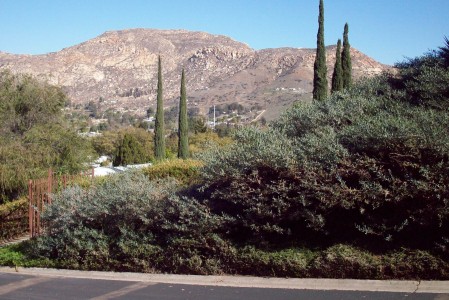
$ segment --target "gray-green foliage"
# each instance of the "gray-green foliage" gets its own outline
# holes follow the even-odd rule
[[[219,256],[226,253],[226,243],[213,233],[221,225],[221,217],[210,215],[206,206],[193,199],[174,195],[179,188],[174,180],[167,179],[150,181],[142,173],[135,171],[110,177],[104,182],[87,190],[76,186],[65,190],[60,194],[55,196],[52,204],[45,212],[42,217],[47,233],[36,240],[34,255],[48,257],[58,261],[60,265],[74,268],[125,271],[151,271],[204,273],[212,271],[205,258],[207,254]]]
[[[432,63],[442,73],[447,72],[438,55],[417,60],[394,75],[385,74],[371,79],[364,79],[350,88],[330,96],[327,100],[308,103],[298,103],[267,129],[245,128],[234,133],[234,144],[203,154],[202,184],[183,191],[168,181],[150,182],[137,173],[123,174],[89,191],[71,189],[62,194],[44,217],[49,223],[48,230],[55,233],[37,239],[35,248],[38,254],[59,259],[62,265],[93,269],[136,270],[152,270],[200,274],[233,273],[292,276],[334,276],[365,278],[449,278],[449,267],[447,263],[449,244],[449,115],[444,105],[435,105],[428,101],[416,102],[407,83]],[[325,248],[320,254],[287,250],[299,246]],[[433,93],[433,88],[423,84],[423,91]],[[360,249],[354,245],[373,250],[375,254]],[[435,104],[447,101],[444,97]]]
[[[396,64],[402,80],[393,81],[397,89],[404,91],[406,95],[405,100],[415,105],[430,107],[439,110],[448,110],[449,106],[449,74],[447,64],[447,58],[445,52],[441,51],[440,52],[432,51],[420,57],[414,58],[401,63]]]
[[[268,165],[277,169],[290,169],[295,163],[293,143],[275,130],[264,130],[257,127],[247,127],[235,132],[233,137],[235,142],[224,149],[218,147],[199,156],[205,163],[203,170],[204,178],[211,181],[249,172],[255,167]]]
[[[375,240],[379,247],[383,244],[432,246],[447,250],[448,244],[449,179],[446,174],[449,170],[447,155],[449,151],[449,116],[444,108],[446,98],[433,98],[437,105],[427,101],[418,106],[410,97],[410,79],[405,76],[399,77],[385,74],[372,79],[365,79],[345,91],[331,95],[327,100],[296,104],[266,131],[247,129],[238,134],[235,145],[218,152],[205,160],[204,175],[207,180],[206,194],[215,212],[233,216],[232,222],[227,223],[231,236],[237,239],[241,236],[252,242],[267,240],[285,241],[283,237],[290,235],[304,241],[315,234],[322,234],[337,241],[354,240],[369,243]],[[421,73],[428,63],[415,70],[401,70],[402,74]],[[434,89],[417,80],[416,85],[431,93]],[[447,74],[447,70],[439,64],[439,72]],[[419,231],[419,238],[412,238]]]

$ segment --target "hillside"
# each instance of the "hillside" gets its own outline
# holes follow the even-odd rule
[[[267,109],[265,116],[268,120],[274,118],[286,107],[296,100],[311,98],[315,49],[284,48],[255,50],[243,43],[235,41],[228,37],[199,32],[175,30],[131,29],[129,30],[107,32],[95,38],[60,51],[41,55],[19,55],[0,52],[0,68],[22,73],[29,73],[45,79],[50,83],[62,86],[69,96],[73,104],[85,104],[91,101],[98,104],[103,111],[109,108],[143,115],[149,106],[155,106],[156,96],[157,56],[161,55],[163,60],[164,96],[166,106],[172,106],[178,103],[181,68],[186,68],[187,87],[189,106],[198,108],[201,113],[205,113],[211,106],[226,103],[238,102],[248,107],[257,104]],[[377,74],[390,67],[381,64],[353,48],[352,50],[353,72],[356,78]],[[329,78],[332,71],[335,58],[335,46],[327,47]]]

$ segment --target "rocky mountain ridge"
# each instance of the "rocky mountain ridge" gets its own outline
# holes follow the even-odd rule
[[[212,106],[227,103],[237,102],[249,107],[257,104],[267,110],[267,118],[274,118],[286,107],[297,100],[311,98],[315,49],[282,48],[255,50],[244,44],[225,36],[182,30],[131,29],[127,30],[107,32],[83,43],[55,52],[42,55],[17,55],[0,52],[0,69],[8,69],[18,73],[28,73],[42,78],[53,84],[61,86],[68,94],[73,104],[85,104],[91,101],[98,103],[102,109],[110,108],[142,115],[151,106],[155,107],[157,78],[157,56],[162,55],[163,65],[164,97],[166,106],[176,106],[179,95],[180,76],[182,68],[186,69],[187,89],[190,108],[195,107],[203,114]],[[377,62],[352,47],[353,74],[355,78],[378,74],[390,67]],[[328,76],[331,76],[335,59],[335,46],[329,46],[327,50]]]

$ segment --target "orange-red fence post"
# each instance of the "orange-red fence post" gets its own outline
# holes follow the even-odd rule
[[[29,231],[30,237],[33,237],[33,207],[32,203],[33,195],[33,189],[32,191],[33,185],[33,180],[29,180],[28,185],[28,191],[29,209]]]
[[[51,204],[51,195],[52,191],[53,175],[52,170],[50,167],[48,174],[47,191],[46,197],[47,199],[47,203],[50,204]]]
[[[47,178],[35,179],[36,180],[29,179],[28,184],[29,211],[28,213],[30,238],[40,234],[42,225],[41,222],[41,214],[44,210],[46,205],[50,205],[52,201],[51,196],[52,193],[58,191],[61,187],[65,188],[72,182],[76,180],[79,176],[62,175],[61,177],[56,177],[50,167]],[[91,182],[93,185],[94,175],[94,168],[91,171],[80,173],[80,177],[89,176],[91,177]]]

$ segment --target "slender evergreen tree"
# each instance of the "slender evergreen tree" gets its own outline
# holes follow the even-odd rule
[[[179,112],[178,135],[178,158],[185,159],[189,157],[188,129],[187,114],[186,88],[185,85],[185,73],[183,68],[182,72],[181,81],[180,97]]]
[[[352,84],[352,65],[350,53],[350,46],[348,36],[348,24],[346,23],[344,27],[343,42],[342,62],[343,76],[343,87],[344,89],[349,88]]]
[[[155,135],[154,139],[155,145],[154,149],[155,153],[155,159],[160,160],[165,159],[165,130],[164,119],[163,98],[162,75],[161,57],[159,55],[158,62],[158,74],[157,97],[157,106],[155,122]]]
[[[335,62],[333,74],[332,79],[332,90],[330,91],[334,92],[343,90],[343,72],[342,68],[341,47],[341,41],[342,40],[338,39],[336,53],[336,62]]]
[[[314,71],[313,94],[313,99],[318,100],[325,100],[327,97],[328,82],[327,81],[327,73],[326,58],[324,38],[324,7],[323,0],[320,0],[319,9],[319,15],[318,19],[319,27],[317,35],[317,45],[316,56],[314,66]]]

